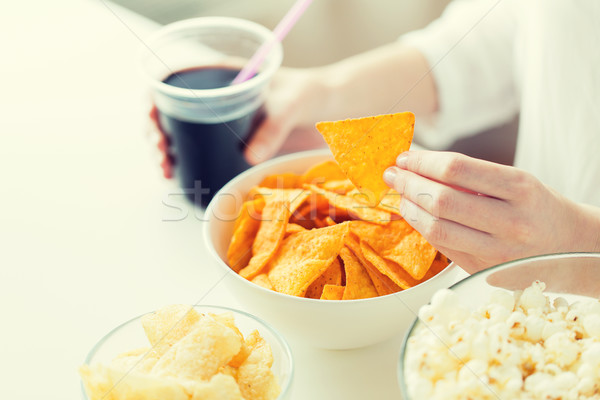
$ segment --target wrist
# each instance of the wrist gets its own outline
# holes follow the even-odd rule
[[[576,204],[580,208],[578,225],[582,228],[578,230],[578,240],[580,243],[581,251],[600,252],[600,208],[585,204]]]

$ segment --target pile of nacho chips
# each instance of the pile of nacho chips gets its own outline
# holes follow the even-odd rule
[[[385,295],[410,288],[434,276],[450,263],[399,215],[400,195],[392,190],[385,192],[377,206],[370,206],[370,199],[359,191],[343,172],[335,161],[326,161],[311,168],[303,174],[284,173],[267,177],[250,191],[236,220],[227,256],[229,266],[241,276],[258,285],[285,294],[316,299],[343,300],[359,299]]]
[[[397,156],[411,147],[415,119],[413,113],[405,112],[340,121],[320,122],[316,126],[328,144],[336,161],[327,161],[314,166],[303,174],[285,173],[269,176],[250,191],[236,221],[227,256],[229,266],[243,277],[266,288],[290,295],[319,299],[336,300],[360,299],[390,294],[412,287],[434,276],[450,263],[400,216],[400,195],[389,188],[383,180],[383,171],[394,164]]]
[[[280,387],[271,369],[274,359],[269,345],[256,330],[245,337],[236,326],[233,314],[199,314],[193,307],[173,304],[143,317],[142,322],[150,347],[136,349],[119,355],[108,364],[84,365],[79,369],[89,400],[129,400],[134,399],[157,400],[169,399],[178,400],[273,400],[279,396]]]

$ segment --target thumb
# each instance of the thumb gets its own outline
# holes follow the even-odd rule
[[[272,158],[282,146],[291,131],[291,127],[287,124],[283,124],[267,117],[258,127],[252,136],[250,142],[246,148],[245,153],[245,158],[250,164],[254,165]]]

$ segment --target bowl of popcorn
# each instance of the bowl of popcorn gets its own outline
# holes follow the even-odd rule
[[[339,167],[328,148],[282,156],[253,167],[232,180],[215,195],[205,212],[204,240],[210,253],[212,265],[223,274],[222,285],[233,294],[244,309],[270,322],[291,341],[299,341],[319,348],[344,349],[363,347],[405,334],[421,305],[426,304],[437,289],[449,287],[467,274],[434,248],[399,215],[399,194],[389,191],[376,207],[371,206]]]
[[[169,305],[154,312],[145,314],[124,323],[111,331],[95,345],[79,369],[84,400],[129,400],[133,399],[160,400],[280,400],[289,399],[294,370],[292,355],[289,347],[284,338],[264,321],[244,312],[224,307],[201,305]]]
[[[448,289],[442,289],[434,294],[430,303],[420,308],[418,315],[405,339],[398,366],[398,376],[404,400],[429,399],[598,399],[600,391],[600,253],[566,253],[539,256],[513,261],[484,270],[465,279]]]

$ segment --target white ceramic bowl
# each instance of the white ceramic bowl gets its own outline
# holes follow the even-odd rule
[[[292,354],[289,346],[283,336],[266,322],[246,312],[225,307],[206,305],[198,305],[193,307],[200,313],[210,313],[219,314],[231,312],[235,319],[235,324],[245,337],[256,329],[271,347],[274,361],[272,368],[281,388],[281,392],[277,400],[289,400],[291,396],[291,389],[294,372],[294,366]],[[90,351],[83,364],[90,365],[98,362],[107,365],[118,355],[128,351],[144,347],[148,342],[141,323],[142,314],[118,326],[104,336]],[[89,400],[82,382],[81,387],[83,400]]]
[[[565,298],[569,303],[585,298],[596,299],[600,298],[600,253],[563,253],[531,257],[504,263],[479,272],[472,275],[452,286],[452,290],[458,293],[461,305],[474,310],[480,305],[488,301],[490,294],[499,288],[510,290],[522,290],[528,287],[536,280],[540,280],[546,284],[545,294],[551,298],[558,296]],[[405,337],[398,365],[398,378],[404,400],[410,400],[405,373],[404,362],[406,357],[408,340],[413,333],[421,323],[419,319],[415,319]]]
[[[237,214],[244,198],[250,189],[258,184],[268,175],[287,172],[302,173],[315,164],[333,158],[328,149],[296,153],[280,157],[251,168],[233,179],[216,194],[206,210],[205,241],[212,256],[212,264],[226,275],[224,282],[243,307],[271,323],[291,340],[298,340],[320,348],[333,349],[347,349],[371,345],[405,333],[421,305],[426,304],[437,289],[448,287],[467,275],[457,265],[451,265],[435,277],[415,287],[391,295],[359,300],[329,301],[296,297],[271,291],[249,282],[231,270],[226,262],[226,254]]]

